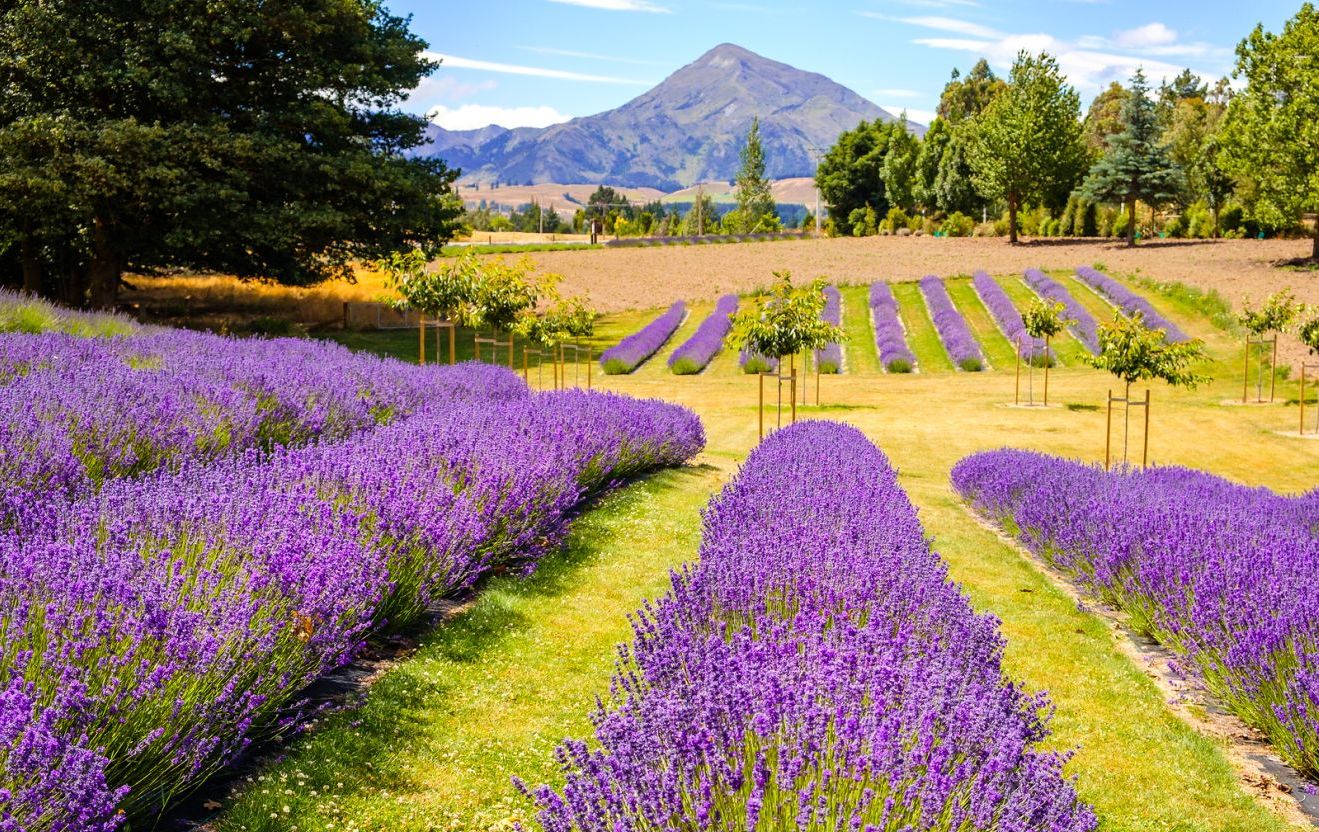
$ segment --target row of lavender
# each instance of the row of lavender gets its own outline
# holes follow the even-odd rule
[[[985,361],[980,345],[962,314],[955,307],[942,278],[930,274],[919,281],[919,287],[925,299],[933,322],[943,344],[954,365],[959,369],[969,372],[977,372],[985,369]]]
[[[1286,498],[1264,489],[1243,487],[1204,473],[1177,468],[1106,472],[1096,467],[1025,451],[1002,450],[969,456],[953,469],[953,485],[977,510],[1015,532],[1027,547],[1042,555],[1101,598],[1126,610],[1137,627],[1175,650],[1238,715],[1267,734],[1281,755],[1311,777],[1319,773],[1319,590],[1319,489],[1302,498]]]
[[[567,783],[560,789],[522,787],[538,805],[538,822],[548,832],[609,832],[646,829],[953,830],[1094,830],[1097,821],[1062,771],[1067,755],[1046,750],[1048,703],[1002,678],[1003,643],[995,619],[975,614],[927,542],[916,514],[886,457],[857,430],[837,423],[807,422],[779,431],[753,451],[741,471],[707,509],[699,561],[674,573],[672,591],[636,614],[634,643],[622,653],[609,698],[593,715],[597,745],[568,740],[557,752]]]
[[[841,373],[843,360],[842,348],[839,343],[829,343],[822,349],[814,351],[813,357],[817,368],[820,373],[831,374]],[[824,287],[822,291],[825,298],[825,305],[821,315],[822,320],[836,326],[841,325],[842,308],[840,290],[835,286],[829,285]]]
[[[569,511],[585,494],[650,467],[680,463],[698,452],[705,440],[698,419],[677,406],[582,391],[529,395],[507,370],[463,364],[431,375],[435,405],[399,422],[334,443],[267,454],[251,451],[204,465],[195,460],[143,479],[110,481],[94,497],[74,502],[48,501],[0,537],[0,827],[29,830],[107,830],[152,814],[240,752],[253,739],[282,730],[297,718],[297,691],[355,656],[368,633],[417,620],[434,600],[467,589],[493,567],[528,569],[563,535]]]
[[[869,303],[877,348],[883,368],[890,373],[911,373],[915,366],[915,357],[907,345],[905,331],[899,313],[899,308],[890,285],[883,281],[877,281],[870,286]]]
[[[8,523],[27,508],[56,496],[68,499],[87,497],[108,480],[222,457],[248,449],[298,445],[315,440],[338,440],[416,411],[439,398],[467,393],[453,378],[437,387],[437,371],[355,353],[336,345],[295,339],[243,340],[183,331],[161,331],[116,338],[82,338],[67,334],[0,335],[0,524]],[[509,378],[481,378],[494,398],[518,395],[520,384]]]
[[[667,310],[640,330],[622,339],[619,343],[603,352],[600,357],[601,367],[606,374],[627,374],[632,372],[653,355],[666,343],[686,318],[687,310],[685,301],[677,301]]]
[[[736,313],[739,303],[738,295],[730,294],[722,296],[718,301],[712,313],[703,320],[693,335],[673,352],[668,361],[668,366],[674,374],[687,375],[701,372],[720,351],[732,326],[732,316]]]
[[[973,287],[1001,330],[1022,358],[1039,367],[1053,359],[1042,338],[1033,337],[1027,332],[1023,316],[1001,285],[988,275],[984,270],[974,272],[972,279]]]

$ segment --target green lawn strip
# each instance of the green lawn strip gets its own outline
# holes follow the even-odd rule
[[[843,345],[845,370],[848,374],[867,373],[879,373],[880,369],[874,335],[870,317],[868,285],[853,286],[839,286],[842,302],[842,327],[849,338]]]
[[[685,320],[663,346],[649,359],[641,365],[635,373],[651,377],[673,375],[668,366],[668,359],[676,349],[692,336],[698,327],[713,310],[715,305],[711,302],[702,302],[698,303],[688,303],[688,312]]]
[[[900,316],[906,330],[908,346],[917,359],[917,371],[922,373],[939,372],[949,372],[954,369],[952,363],[929,314],[924,298],[916,282],[892,283],[892,290],[899,307]]]
[[[607,496],[575,521],[565,550],[546,559],[531,578],[499,577],[483,585],[473,606],[427,636],[417,652],[377,680],[362,706],[328,717],[313,733],[292,744],[284,758],[256,774],[212,825],[219,832],[331,829],[411,830],[506,830],[531,820],[529,806],[510,783],[516,774],[532,785],[561,782],[552,751],[564,737],[590,737],[589,715],[597,695],[606,695],[618,644],[632,639],[627,616],[669,587],[668,569],[694,557],[700,539],[700,512],[721,478],[715,467],[702,466],[661,472]]]
[[[1052,339],[1050,345],[1061,364],[1066,367],[1084,367],[1089,354],[1088,350],[1068,331],[1064,336]],[[1009,296],[1020,313],[1026,310],[1038,297],[1019,274],[1009,276],[999,276],[995,278]]]
[[[945,280],[945,284],[956,307],[963,315],[981,347],[983,353],[993,369],[1015,371],[1016,350],[998,326],[976,292],[969,278],[965,279],[958,278]]]
[[[1050,272],[1051,276],[1066,288],[1082,307],[1086,309],[1094,318],[1097,324],[1111,323],[1120,313],[1116,306],[1106,298],[1077,277],[1074,272],[1059,270]]]
[[[1025,554],[973,520],[945,484],[924,479],[903,481],[920,507],[922,521],[975,607],[999,617],[1006,640],[1005,673],[1024,682],[1030,691],[1046,690],[1055,709],[1050,747],[1078,750],[1066,770],[1076,777],[1080,797],[1095,807],[1103,832],[1151,832],[1155,830],[1245,832],[1288,829],[1287,825],[1241,788],[1218,743],[1193,729],[1166,706],[1160,689],[1116,646],[1118,635],[1106,621],[1083,609]]]

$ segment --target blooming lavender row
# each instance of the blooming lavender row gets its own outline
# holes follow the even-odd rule
[[[842,369],[842,346],[837,343],[830,343],[823,348],[814,352],[814,359],[816,366],[821,373],[832,374],[840,373]],[[824,286],[823,292],[825,299],[825,305],[821,315],[822,320],[836,326],[841,325],[841,295],[839,290],[833,285]]]
[[[695,333],[673,352],[667,364],[675,374],[684,375],[697,373],[704,369],[720,350],[731,327],[731,316],[736,313],[739,300],[737,295],[730,294],[722,297],[717,302],[714,310],[698,327]]]
[[[1004,680],[1000,664],[1004,645],[995,618],[977,615],[948,577],[945,563],[929,548],[918,518],[886,457],[856,429],[833,422],[803,422],[777,432],[753,451],[737,477],[708,505],[698,563],[673,573],[671,592],[636,613],[632,647],[623,649],[609,699],[593,714],[597,742],[566,741],[556,752],[567,782],[561,789],[520,787],[538,804],[538,824],[548,832],[680,829],[697,830],[1021,830],[1071,832],[1095,829],[1096,819],[1061,772],[1067,756],[1043,748],[1048,701]]]
[[[87,496],[107,480],[216,458],[247,449],[306,444],[311,440],[333,441],[421,409],[431,402],[467,398],[516,398],[528,395],[525,385],[512,376],[473,368],[455,374],[442,367],[423,368],[353,352],[336,345],[296,339],[241,340],[181,331],[167,331],[120,338],[90,339],[57,333],[0,336],[0,525],[23,505],[53,497],[74,499]]]
[[[502,402],[444,405],[341,442],[264,455],[253,452],[138,480],[111,481],[97,496],[38,514],[0,535],[0,821],[5,830],[110,830],[120,825],[119,809],[132,821],[149,817],[238,753],[252,739],[283,729],[296,717],[296,692],[355,655],[368,633],[418,620],[433,600],[465,590],[494,566],[527,570],[562,537],[570,510],[585,494],[648,468],[686,461],[704,445],[699,419],[681,407],[595,392],[566,391]],[[475,382],[489,376],[468,366]]]
[[[1243,487],[1201,472],[1174,467],[1107,473],[1097,467],[1025,451],[1003,450],[974,455],[961,461],[952,472],[953,485],[979,512],[1016,530],[1025,546],[1047,558],[1101,598],[1128,611],[1137,628],[1174,649],[1239,716],[1268,735],[1282,757],[1310,776],[1319,774],[1319,587],[1319,503],[1314,497],[1286,498],[1265,489]]]
[[[915,364],[915,358],[906,343],[905,332],[901,322],[897,303],[887,282],[878,281],[871,284],[869,302],[871,308],[877,348],[881,362],[888,372],[911,372]]]
[[[920,289],[926,300],[934,324],[943,344],[954,364],[964,371],[976,372],[985,369],[984,357],[979,344],[961,313],[956,309],[942,279],[930,274],[919,281]]]
[[[1071,294],[1067,289],[1038,269],[1027,269],[1024,274],[1025,283],[1045,300],[1063,303],[1065,310],[1065,317],[1070,319],[1069,329],[1078,340],[1092,353],[1098,353],[1097,324],[1092,316]]]
[[[637,332],[625,337],[618,344],[602,353],[600,360],[603,371],[608,374],[627,374],[632,372],[661,348],[679,327],[687,315],[685,301],[677,301],[664,313]]]
[[[1149,301],[1110,277],[1090,267],[1083,266],[1077,268],[1076,273],[1080,279],[1098,291],[1116,305],[1128,316],[1135,316],[1138,312],[1147,327],[1164,331],[1166,340],[1175,343],[1191,340],[1179,327],[1157,311]]]
[[[1031,363],[1039,366],[1052,358],[1043,340],[1030,335],[1026,330],[1023,317],[1003,288],[983,270],[975,272],[972,278],[972,285],[1005,335],[1017,349],[1020,356]]]

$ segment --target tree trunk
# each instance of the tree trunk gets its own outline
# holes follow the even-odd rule
[[[88,270],[88,302],[91,307],[99,309],[108,309],[113,307],[116,301],[118,285],[122,271],[122,264],[111,243],[108,225],[103,218],[98,217],[94,220],[93,231],[93,255]]]
[[[1212,209],[1213,217],[1213,224],[1212,235],[1213,239],[1218,239],[1220,236],[1220,207],[1216,202]]]
[[[40,295],[43,287],[42,265],[37,245],[30,237],[24,237],[20,245],[20,255],[23,284],[23,290],[27,293],[34,295]]]
[[[1134,247],[1135,243],[1136,223],[1136,200],[1131,198],[1128,202],[1128,216],[1127,243],[1129,247]]]
[[[1010,244],[1014,244],[1018,243],[1017,221],[1017,199],[1015,195],[1010,195],[1008,200],[1009,208],[1009,232]]]
[[[1316,214],[1315,229],[1313,241],[1312,258],[1319,261],[1319,214]]]

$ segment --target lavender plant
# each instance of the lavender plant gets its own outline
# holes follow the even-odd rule
[[[972,285],[1004,334],[1016,347],[1021,357],[1033,366],[1042,366],[1052,362],[1052,356],[1042,338],[1032,336],[1027,330],[1023,316],[1002,287],[982,269],[973,274]]]
[[[1116,305],[1128,316],[1141,315],[1143,321],[1149,328],[1163,331],[1167,340],[1173,343],[1179,343],[1191,340],[1180,328],[1156,310],[1150,302],[1107,275],[1092,267],[1082,266],[1076,269],[1076,273],[1080,279],[1098,291]]]
[[[889,373],[911,373],[915,366],[915,358],[906,343],[905,331],[902,325],[896,300],[888,283],[883,281],[873,282],[870,288],[869,303],[872,315],[877,348],[881,363]]]
[[[1000,664],[1004,645],[994,618],[975,614],[927,542],[914,509],[885,456],[856,429],[831,422],[806,422],[778,431],[754,450],[739,473],[708,506],[698,562],[674,573],[671,592],[637,612],[632,646],[623,649],[609,695],[593,715],[597,742],[566,741],[556,752],[566,780],[562,789],[521,787],[538,805],[538,824],[548,832],[658,830],[1030,830],[1077,832],[1095,829],[1097,820],[1062,773],[1066,755],[1039,747],[1047,737],[1047,700],[1004,680]]]
[[[579,390],[501,399],[499,369],[461,365],[434,376],[478,393],[474,401],[448,397],[405,420],[334,443],[264,454],[254,450],[205,465],[192,459],[175,472],[107,483],[98,495],[76,502],[38,504],[0,538],[0,828],[30,830],[108,830],[152,815],[239,753],[251,740],[296,727],[298,690],[356,655],[368,634],[418,620],[434,600],[469,590],[480,576],[497,567],[528,570],[562,538],[571,508],[587,494],[652,467],[682,463],[702,448],[704,435],[696,416],[677,406]]]
[[[951,474],[954,487],[979,513],[1013,531],[1027,548],[1043,556],[1092,593],[1128,612],[1137,629],[1172,648],[1236,714],[1268,736],[1282,757],[1309,776],[1319,774],[1319,618],[1319,588],[1312,579],[1319,566],[1319,491],[1291,499],[1261,488],[1247,488],[1199,471],[1173,467],[1104,472],[1101,468],[1031,452],[1005,449],[973,455],[959,462]]]
[[[954,364],[963,371],[977,372],[985,369],[984,357],[979,344],[961,313],[956,309],[942,279],[930,274],[919,281],[920,290],[925,298],[934,324],[943,344]]]
[[[731,319],[736,313],[738,305],[738,295],[730,294],[721,297],[717,302],[714,310],[698,327],[695,333],[672,353],[668,362],[669,369],[676,375],[689,375],[701,372],[718,353],[722,348],[732,324]]]
[[[637,332],[630,335],[601,354],[600,361],[603,371],[607,374],[628,374],[634,371],[662,347],[672,336],[686,317],[686,305],[684,301],[677,301],[664,313]]]
[[[1027,269],[1024,274],[1025,283],[1045,300],[1062,303],[1065,309],[1065,315],[1070,321],[1069,329],[1082,345],[1092,353],[1099,353],[1097,325],[1093,317],[1071,294],[1067,289],[1038,269]]]

